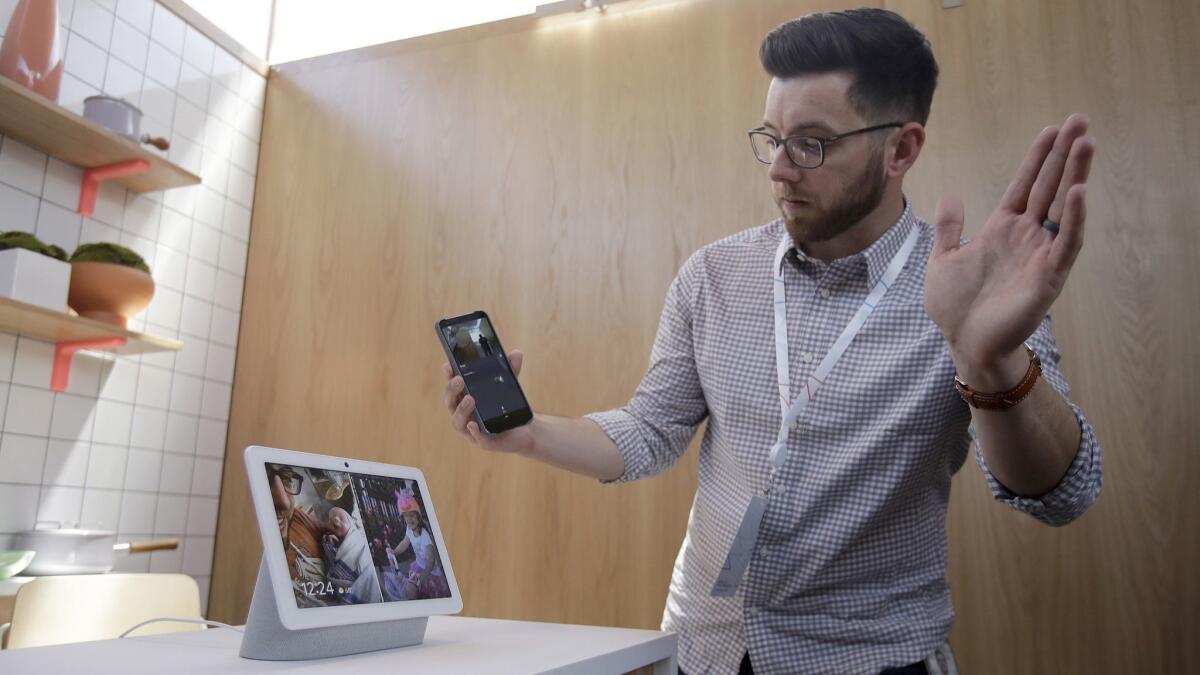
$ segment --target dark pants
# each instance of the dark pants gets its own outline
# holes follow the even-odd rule
[[[881,671],[880,675],[927,675],[928,672],[923,661],[897,668],[889,668]],[[738,675],[753,675],[753,670],[748,653],[743,658],[739,668]],[[687,675],[680,667],[678,675]]]

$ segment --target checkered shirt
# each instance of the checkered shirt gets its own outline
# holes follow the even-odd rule
[[[768,455],[781,423],[775,369],[772,260],[786,226],[780,219],[702,247],[685,263],[669,289],[647,371],[632,400],[622,408],[590,415],[617,445],[624,461],[624,482],[662,473],[681,457],[702,421],[708,421],[700,448],[698,488],[670,584],[662,627],[679,633],[679,663],[690,674],[734,673],[747,650],[758,673],[869,673],[922,660],[947,639],[954,617],[946,571],[946,513],[952,475],[963,465],[973,434],[969,409],[953,389],[954,368],[945,339],[922,306],[925,271],[932,244],[932,227],[907,207],[887,233],[861,253],[825,264],[793,248],[784,263],[793,400],[882,274],[912,228],[922,230],[917,245],[900,276],[837,365],[789,438],[789,456],[770,495],[746,575],[734,597],[712,597],[710,593],[751,497],[768,488],[770,471]],[[1062,525],[1080,516],[1096,498],[1101,486],[1101,452],[1093,429],[1074,404],[1082,442],[1062,483],[1039,499],[1017,497],[997,482],[977,449],[976,458],[996,499],[1051,525]],[[1042,359],[1045,380],[1066,398],[1069,388],[1057,364],[1060,359],[1048,315],[1028,342]]]

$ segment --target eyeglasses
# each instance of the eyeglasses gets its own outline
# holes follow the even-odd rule
[[[303,481],[303,477],[292,470],[287,468],[274,469],[274,474],[279,478],[286,492],[292,495],[297,495],[300,493]]]
[[[809,135],[796,135],[780,138],[775,136],[762,127],[750,130],[748,133],[756,159],[764,164],[771,164],[774,160],[778,147],[782,144],[789,159],[796,167],[807,169],[819,168],[825,159],[825,146],[837,141],[855,135],[890,128],[903,126],[902,122],[893,122],[859,129],[823,138]]]

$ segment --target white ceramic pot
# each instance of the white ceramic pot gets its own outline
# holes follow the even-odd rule
[[[66,311],[71,271],[70,264],[47,256],[24,249],[15,248],[0,251],[0,295],[22,302],[61,312]]]

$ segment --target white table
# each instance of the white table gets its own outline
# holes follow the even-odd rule
[[[502,674],[553,673],[557,675],[602,675],[624,673],[652,664],[654,675],[677,675],[675,634],[656,631],[459,617],[431,616],[423,645],[322,660],[269,662],[239,658],[241,633],[223,629],[164,634],[142,637],[0,651],[0,674],[109,673],[122,675],[174,673],[273,673],[301,671],[307,674],[392,673],[443,673]]]

